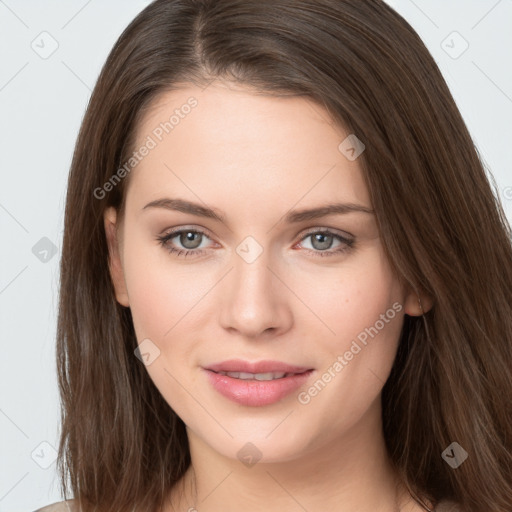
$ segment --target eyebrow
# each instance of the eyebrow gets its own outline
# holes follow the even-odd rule
[[[319,218],[329,215],[338,214],[345,214],[353,212],[358,212],[370,214],[374,214],[375,211],[363,205],[352,203],[335,203],[309,209],[295,210],[287,213],[284,220],[288,223],[296,223]],[[217,210],[188,201],[180,199],[163,198],[152,201],[144,206],[143,210],[150,208],[161,208],[190,214],[202,217],[209,218],[225,223],[225,216]]]

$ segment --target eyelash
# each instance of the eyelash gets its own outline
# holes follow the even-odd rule
[[[183,233],[190,233],[199,234],[204,236],[210,238],[205,232],[199,229],[179,229],[157,237],[159,244],[178,257],[186,257],[192,254],[198,256],[207,251],[203,249],[176,249],[169,244],[170,240]],[[354,240],[346,238],[327,229],[319,229],[306,233],[301,239],[301,241],[315,234],[330,235],[337,239],[345,245],[344,247],[329,251],[330,252],[309,249],[305,249],[306,251],[314,253],[316,256],[323,257],[335,256],[350,251],[354,246]]]

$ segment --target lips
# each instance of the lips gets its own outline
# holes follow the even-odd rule
[[[251,380],[268,381],[296,375],[295,373],[273,372],[259,373],[237,372],[225,372],[221,371],[215,373],[222,375],[243,380]]]
[[[295,374],[302,373],[311,369],[311,368],[292,365],[283,362],[266,360],[257,362],[250,362],[238,359],[233,359],[207,366],[205,369],[213,371],[217,373],[222,372],[239,372],[255,374],[260,373],[274,373]]]
[[[240,360],[230,360],[208,366],[204,370],[208,380],[215,390],[225,397],[239,404],[247,406],[264,406],[277,402],[287,396],[307,381],[314,370],[306,367],[292,365],[275,361],[262,361],[253,363]]]

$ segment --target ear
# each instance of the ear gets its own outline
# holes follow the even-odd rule
[[[410,316],[421,316],[429,311],[433,306],[433,299],[428,295],[421,290],[419,294],[415,291],[410,291],[406,297],[404,306],[405,314],[408,314]]]
[[[122,306],[129,307],[129,300],[124,275],[121,256],[121,249],[117,233],[119,227],[117,224],[117,210],[113,207],[108,207],[104,213],[104,223],[105,231],[109,253],[109,268],[112,281],[115,291],[116,299]]]

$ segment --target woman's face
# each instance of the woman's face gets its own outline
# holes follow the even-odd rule
[[[125,216],[118,232],[119,252],[111,242],[111,268],[118,301],[131,309],[136,334],[147,371],[166,401],[183,420],[192,438],[229,458],[251,457],[265,461],[289,460],[350,437],[363,425],[380,426],[380,394],[395,358],[404,313],[415,314],[416,295],[407,294],[391,271],[383,250],[370,198],[357,158],[360,147],[329,119],[326,110],[306,99],[259,96],[247,89],[213,83],[204,90],[190,85],[160,96],[147,112],[137,132],[136,157],[127,191]],[[110,208],[105,215],[106,228],[112,243],[116,212]]]

